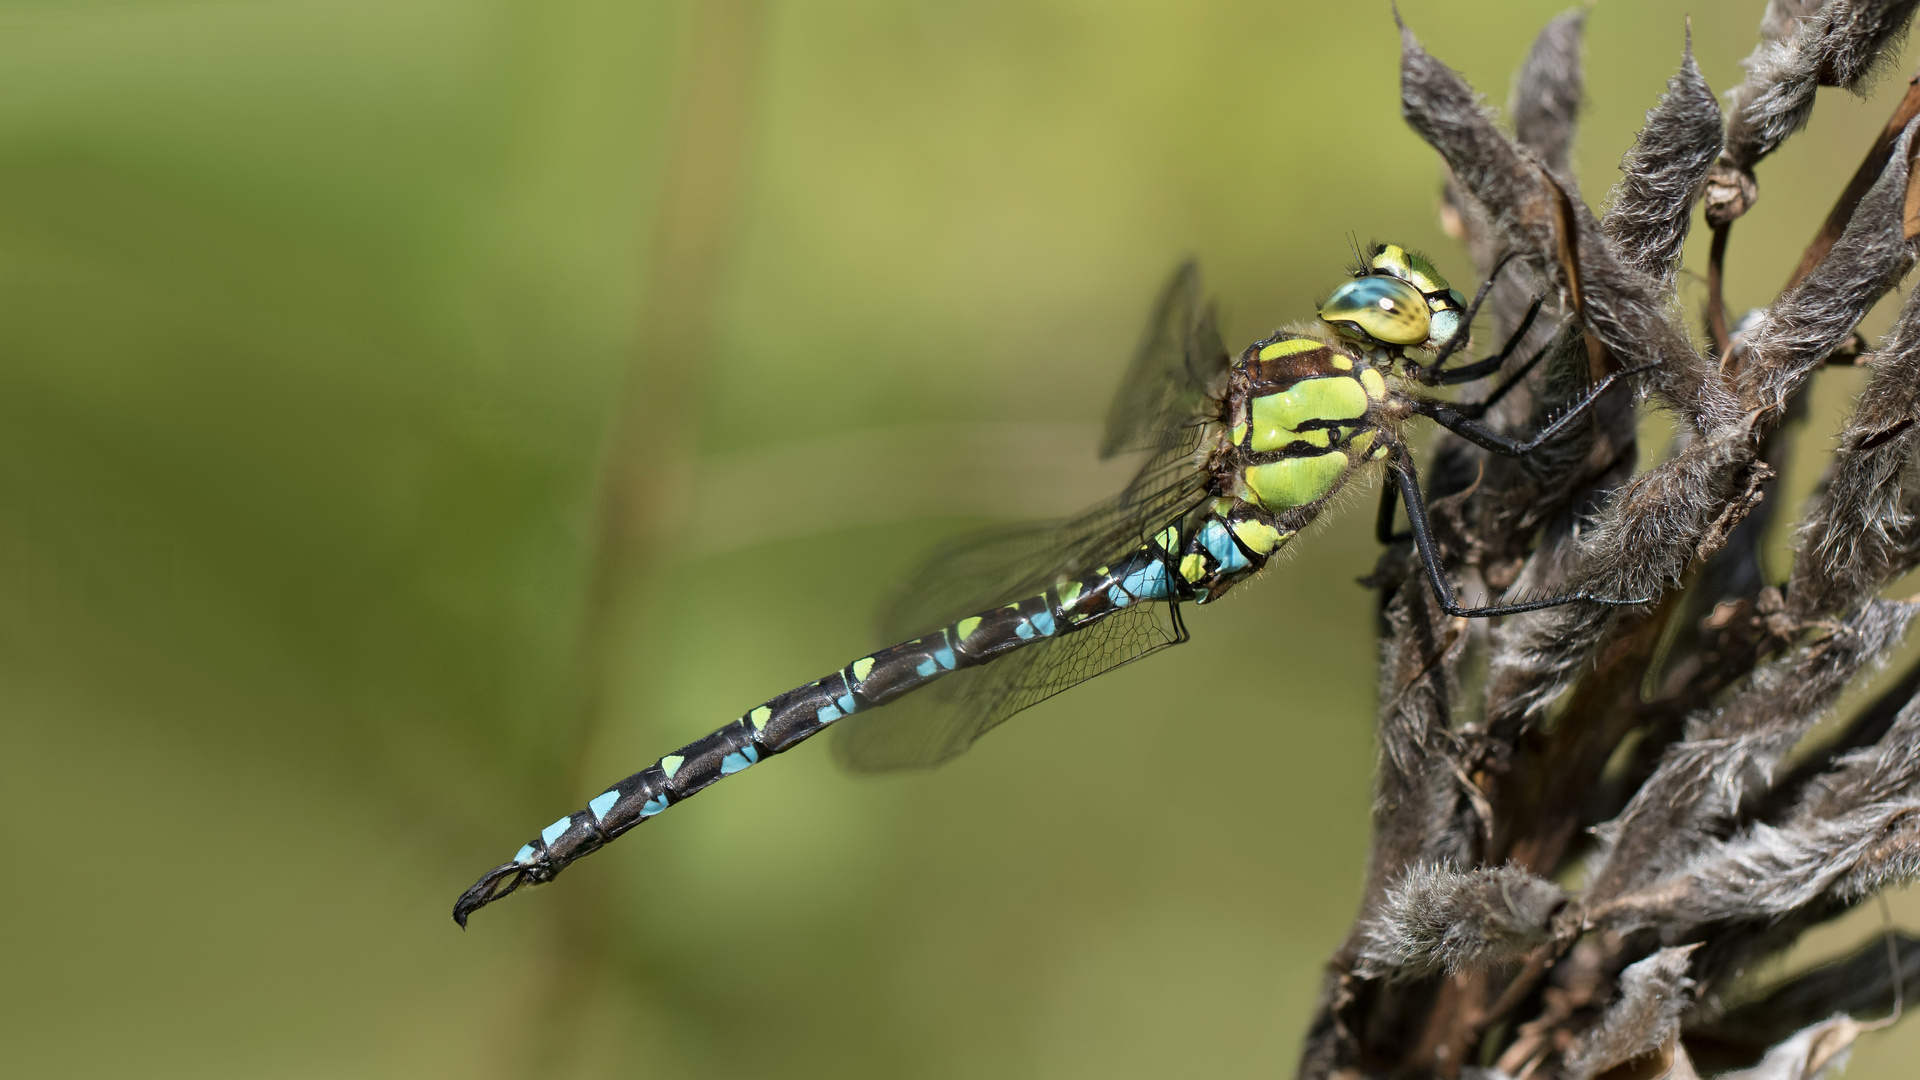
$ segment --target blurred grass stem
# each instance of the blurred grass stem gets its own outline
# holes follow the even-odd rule
[[[766,16],[764,0],[701,0],[687,4],[669,110],[661,183],[628,371],[604,438],[593,523],[592,552],[575,654],[577,713],[557,799],[577,801],[600,772],[590,764],[613,710],[619,674],[653,655],[645,618],[658,569],[669,562],[663,541],[689,501],[683,470],[661,466],[688,458],[697,441],[695,418],[737,224]],[[557,897],[551,966],[532,1029],[542,1033],[526,1062],[528,1074],[551,1075],[593,1044],[586,1020],[609,955],[611,908],[607,888],[590,875]]]

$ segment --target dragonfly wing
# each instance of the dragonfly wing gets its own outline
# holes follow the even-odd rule
[[[1004,526],[961,536],[939,546],[917,570],[903,579],[882,608],[878,622],[879,638],[886,645],[935,631],[958,618],[1038,594],[1047,587],[1112,562],[1131,552],[1206,496],[1209,478],[1193,459],[1202,433],[1197,426],[1149,461],[1123,492],[1067,520]]]
[[[991,529],[945,544],[896,590],[879,619],[882,641],[904,641],[935,631],[958,618],[1037,595],[1047,588],[1119,561],[1212,494],[1201,448],[1209,422],[1215,421],[1229,361],[1210,307],[1203,302],[1197,267],[1181,265],[1162,293],[1139,349],[1109,413],[1102,455],[1143,450],[1151,455],[1123,492],[1069,520]],[[1187,639],[1175,607],[1140,603],[1081,630],[1022,648],[977,668],[958,671],[901,700],[837,723],[836,754],[856,770],[879,770],[937,764],[965,750],[980,735],[1032,704],[1129,661]]]
[[[1019,711],[1116,667],[1188,639],[1175,606],[1145,603],[1128,607],[1087,628],[1033,645],[978,667],[958,671],[892,704],[839,721],[834,743],[835,756],[850,769],[872,772],[937,765],[967,750],[975,740]]]
[[[1031,586],[1026,595],[1036,594],[1049,584],[1063,545],[1071,545],[1078,521],[1027,522],[995,527],[954,537],[939,544],[915,570],[899,581],[877,614],[876,630],[881,644],[909,640],[934,631],[966,613],[985,610],[1013,600],[1023,585]]]
[[[1164,288],[1127,373],[1111,405],[1101,447],[1102,458],[1132,451],[1160,451],[1176,431],[1210,410],[1230,361],[1221,339],[1212,306],[1204,301],[1197,265],[1190,260],[1179,267]]]
[[[882,642],[902,641],[946,624],[951,619],[1037,593],[1040,589],[1120,556],[1198,498],[1207,481],[1196,455],[1208,422],[1216,420],[1229,362],[1210,307],[1203,302],[1198,269],[1190,260],[1178,268],[1161,294],[1131,366],[1110,410],[1101,450],[1103,457],[1136,450],[1151,455],[1122,494],[1066,521],[997,527],[941,545],[920,569],[903,581],[883,608],[879,626]]]

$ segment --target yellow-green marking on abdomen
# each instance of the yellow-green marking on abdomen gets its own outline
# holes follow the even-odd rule
[[[1259,521],[1249,520],[1242,520],[1232,524],[1233,534],[1253,553],[1263,556],[1268,555],[1291,537],[1293,533],[1283,533],[1271,526]]]

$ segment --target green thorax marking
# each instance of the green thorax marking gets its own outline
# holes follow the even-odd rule
[[[1347,471],[1349,460],[1345,452],[1334,451],[1308,457],[1295,457],[1246,467],[1244,480],[1254,500],[1267,512],[1276,514],[1292,508],[1311,504],[1330,494]]]
[[[1255,397],[1250,404],[1252,432],[1250,448],[1256,452],[1275,451],[1296,442],[1323,448],[1331,446],[1329,427],[1365,417],[1369,406],[1369,397],[1359,380],[1346,374],[1305,380],[1282,392]],[[1302,426],[1315,421],[1320,422],[1314,429]]]
[[[1285,338],[1258,346],[1257,358],[1262,361],[1270,361],[1310,352],[1325,347],[1324,343],[1312,338]]]

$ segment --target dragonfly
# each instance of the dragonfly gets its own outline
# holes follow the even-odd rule
[[[1548,352],[1541,348],[1477,403],[1451,402],[1415,393],[1404,384],[1457,385],[1487,378],[1503,370],[1542,310],[1537,298],[1500,351],[1477,361],[1448,365],[1469,342],[1471,324],[1506,260],[1497,263],[1470,304],[1426,258],[1399,245],[1378,243],[1319,308],[1317,320],[1287,328],[1229,355],[1193,263],[1181,265],[1162,292],[1106,421],[1101,456],[1142,453],[1145,462],[1122,492],[1068,520],[990,530],[937,551],[897,592],[881,621],[893,645],[862,656],[823,678],[783,693],[604,790],[580,809],[557,819],[459,897],[452,915],[463,928],[472,912],[525,886],[548,883],[567,866],[705,788],[833,727],[836,757],[856,771],[932,766],[956,756],[1013,715],[1086,680],[1190,639],[1180,605],[1211,603],[1260,570],[1355,480],[1378,466],[1386,469],[1382,539],[1389,538],[1396,491],[1404,505],[1413,543],[1439,606],[1457,618],[1495,617],[1571,603],[1629,605],[1649,602],[1574,593],[1475,607],[1460,605],[1440,560],[1404,425],[1422,415],[1490,452],[1521,458],[1564,433],[1614,382],[1644,369],[1617,370],[1596,381],[1553,421],[1524,439],[1496,431],[1480,418]]]

